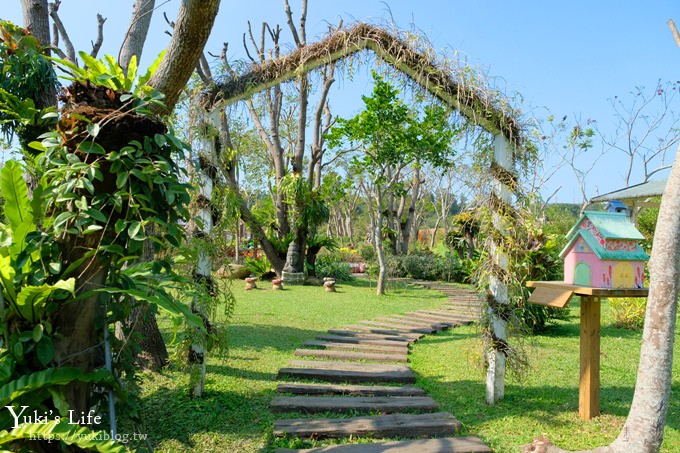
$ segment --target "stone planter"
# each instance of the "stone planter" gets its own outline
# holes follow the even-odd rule
[[[250,290],[255,289],[257,288],[256,284],[256,280],[258,280],[254,277],[247,277],[249,278],[245,278],[245,284],[246,282],[245,290]]]

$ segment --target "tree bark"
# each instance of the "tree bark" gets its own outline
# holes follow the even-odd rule
[[[408,254],[408,250],[415,219],[416,207],[420,194],[420,189],[422,182],[420,175],[420,170],[417,166],[414,170],[413,181],[413,188],[411,200],[406,221],[401,224],[402,232],[402,236],[401,253],[404,255]]]
[[[22,10],[24,23],[24,27],[30,31],[40,42],[44,48],[44,54],[50,57],[50,30],[48,4],[47,0],[22,0]],[[39,95],[34,101],[37,108],[42,109],[51,106],[57,106],[57,100],[56,87],[50,84],[45,84],[43,89]]]
[[[135,0],[130,25],[124,39],[119,53],[118,62],[124,72],[127,72],[129,64],[133,55],[135,55],[139,65],[155,5],[155,0]]]
[[[649,264],[650,286],[636,386],[632,404],[628,417],[620,434],[612,446],[618,451],[656,452],[660,449],[670,400],[675,323],[676,319],[680,269],[680,146],[661,201],[656,229],[654,235],[651,257]]]
[[[195,68],[212,29],[220,4],[220,0],[183,0],[179,9],[178,16],[172,37],[166,52],[156,72],[149,82],[150,86],[164,94],[164,107],[157,106],[153,108],[155,113],[168,114],[172,111],[179,98],[181,91],[185,86]]]
[[[48,4],[47,0],[22,0],[22,10],[24,22],[24,27],[30,31],[40,42],[44,46],[50,46],[50,41],[49,18]]]

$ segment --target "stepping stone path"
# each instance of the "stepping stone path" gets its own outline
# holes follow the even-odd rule
[[[479,320],[481,313],[481,302],[474,291],[440,283],[410,280],[406,281],[445,293],[448,297],[447,303],[434,310],[420,310],[401,315],[384,316],[333,329],[304,343],[304,347],[295,351],[295,355],[305,360],[291,360],[289,366],[279,370],[278,377],[282,380],[277,389],[281,396],[275,397],[271,405],[272,413],[322,414],[327,417],[280,419],[274,422],[274,435],[313,439],[343,439],[363,437],[382,438],[397,437],[411,440],[354,444],[342,444],[301,450],[278,448],[275,453],[377,453],[382,452],[405,453],[456,453],[491,452],[490,448],[477,437],[455,437],[462,425],[452,414],[440,411],[437,403],[420,388],[413,385],[416,381],[414,373],[406,363],[409,350],[408,346],[423,336]],[[345,418],[326,418],[331,414],[345,414]],[[315,382],[297,382],[311,379]]]

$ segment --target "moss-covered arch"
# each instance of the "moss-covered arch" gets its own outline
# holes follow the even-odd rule
[[[522,129],[518,114],[506,100],[477,86],[463,78],[454,78],[452,73],[445,68],[439,67],[433,59],[384,29],[365,23],[358,23],[350,28],[337,30],[321,41],[297,49],[278,58],[252,65],[247,73],[211,87],[203,94],[203,106],[208,111],[215,111],[225,106],[251,97],[259,92],[328,64],[364,50],[371,50],[379,58],[407,76],[434,96],[458,111],[464,117],[494,135],[495,146],[490,172],[493,177],[492,198],[498,221],[493,222],[500,233],[491,236],[504,236],[508,233],[502,230],[501,212],[510,207],[516,183],[514,172],[516,151],[522,149],[523,139]],[[507,322],[504,313],[509,302],[507,283],[508,259],[503,255],[501,243],[491,243],[490,250],[496,271],[490,280],[489,326],[493,347],[487,357],[489,363],[486,387],[486,400],[490,404],[503,398],[506,356]]]

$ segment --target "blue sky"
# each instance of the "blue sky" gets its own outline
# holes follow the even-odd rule
[[[672,18],[680,22],[680,5],[669,0],[646,2],[600,0],[563,2],[543,1],[521,1],[517,2],[482,0],[474,1],[442,0],[396,1],[358,0],[310,0],[308,16],[308,41],[316,41],[325,31],[328,23],[336,24],[341,17],[346,24],[359,20],[381,24],[392,19],[401,28],[417,28],[428,36],[435,48],[460,51],[470,64],[483,67],[509,92],[519,92],[524,98],[523,109],[546,107],[558,117],[568,115],[582,119],[593,118],[606,130],[612,122],[612,111],[607,100],[615,96],[624,97],[637,86],[654,87],[658,80],[680,80],[680,48],[676,47],[665,21]],[[90,42],[95,38],[97,11],[107,18],[103,52],[116,55],[128,23],[133,0],[90,1],[63,0],[60,11],[77,49],[90,50]],[[230,42],[230,56],[243,58],[241,40],[249,19],[257,31],[263,20],[284,25],[284,42],[292,41],[285,25],[282,0],[252,0],[247,2],[223,0],[207,49],[219,54],[223,42]],[[180,0],[156,0],[157,8],[142,64],[149,62],[168,43],[162,11],[174,20]],[[621,156],[609,154],[589,179],[589,194],[603,193],[622,187]],[[369,89],[365,80],[359,78],[354,81],[339,81],[336,89],[343,97],[339,110],[342,115],[349,115],[362,104],[358,94]],[[568,172],[562,172],[546,186],[546,194],[562,185],[556,200],[568,202],[580,200],[580,195]],[[1,0],[0,18],[22,23],[20,0]],[[299,12],[299,2],[290,0],[294,13]]]

